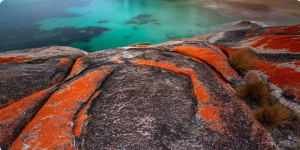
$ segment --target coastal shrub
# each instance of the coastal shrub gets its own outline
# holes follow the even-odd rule
[[[270,95],[268,90],[264,83],[265,82],[259,81],[256,82],[246,83],[238,87],[237,88],[235,94],[237,96],[241,99],[246,101],[247,103],[252,104],[256,104],[263,105],[268,103],[269,95]]]
[[[254,66],[255,59],[253,57],[249,52],[242,50],[234,52],[234,53],[230,56],[228,61],[232,68],[236,70],[240,75],[245,75],[245,74],[248,70],[249,69],[253,66]]]
[[[289,111],[283,106],[281,105],[275,105],[271,106],[265,105],[263,108],[259,109],[256,113],[256,117],[259,122],[264,125],[272,128],[276,128],[282,125],[287,125],[291,123],[290,121],[291,119]]]

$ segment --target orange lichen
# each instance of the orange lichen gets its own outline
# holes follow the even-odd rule
[[[291,25],[293,26],[284,27],[280,27],[267,29],[263,35],[288,35],[299,34],[300,32],[300,25]],[[253,30],[252,28],[251,32],[247,33],[246,36],[258,36],[259,38],[259,33],[252,32],[254,31],[257,29]]]
[[[199,111],[199,113],[202,118],[205,122],[213,122],[213,124],[209,125],[210,128],[215,131],[222,131],[222,126],[224,126],[224,122],[220,119],[219,108],[215,106],[211,105],[206,105],[208,106],[202,106],[202,107]]]
[[[227,90],[232,93],[234,92],[232,88],[231,88],[226,80],[224,80],[224,79],[221,75],[216,72],[210,67],[207,68],[214,74],[214,75],[218,80],[218,81],[222,83]],[[202,64],[204,63],[200,60],[195,58],[192,58],[194,61],[200,64]]]
[[[58,61],[60,62],[56,64],[56,66],[65,65],[71,65],[72,61],[70,59],[66,58],[62,58]]]
[[[78,137],[79,135],[80,137],[83,128],[88,118],[87,111],[88,113],[88,109],[89,109],[92,102],[100,93],[100,91],[96,91],[98,92],[95,92],[93,96],[92,96],[88,102],[78,114],[78,115],[75,121],[74,122],[74,127],[73,131],[74,135]]]
[[[224,53],[228,55],[228,57],[230,57],[234,51],[235,50],[229,49],[231,48],[226,48],[220,45],[217,46],[224,52]]]
[[[32,58],[24,57],[0,57],[0,63],[8,63],[17,62],[21,62],[29,60],[32,60]]]
[[[156,61],[138,59],[138,60],[133,61],[133,63],[140,65],[155,67],[163,69],[179,74],[189,76],[192,82],[194,89],[194,93],[197,98],[198,102],[198,109],[200,110],[202,106],[203,105],[204,105],[211,102],[210,99],[211,98],[206,89],[197,78],[196,72],[192,70],[188,69],[181,69],[177,67],[173,64],[166,62],[154,62]],[[222,127],[224,124],[219,117],[218,114],[219,111],[215,109],[214,110],[210,109],[206,111],[214,111],[212,112],[207,112],[214,115],[215,113],[214,120],[205,119],[207,118],[207,116],[203,116],[201,115],[203,114],[199,113],[200,116],[204,118],[204,121],[208,121],[208,123],[214,123],[215,125],[208,127],[215,131],[222,132]]]
[[[299,34],[300,32],[300,25],[293,25],[291,26],[285,27],[273,28],[266,30],[266,33],[264,33],[268,35],[273,34],[283,33],[288,34]]]
[[[117,63],[121,63],[123,61],[118,57],[114,58],[113,57],[112,61]]]
[[[70,149],[74,148],[73,141],[74,143],[75,138],[73,134],[73,120],[74,116],[80,107],[91,97],[95,90],[98,86],[99,82],[109,73],[105,70],[100,71],[96,70],[87,74],[71,82],[65,84],[49,98],[45,105],[43,106],[33,119],[23,130],[20,136],[16,139],[12,145],[11,149],[19,149],[25,145],[29,148],[44,149],[53,149],[59,147],[62,149]],[[26,136],[31,135],[33,136]]]
[[[255,65],[249,70],[256,70],[260,71],[268,76],[268,81],[282,89],[296,89],[292,91],[294,95],[295,95],[297,100],[300,101],[300,80],[299,75],[300,77],[300,72],[299,72],[295,69],[297,68],[280,66],[281,64],[282,63],[277,63],[264,60],[261,60],[257,58],[255,58]],[[230,56],[236,52],[234,50],[220,46],[219,46],[222,50],[227,52]],[[298,67],[300,66],[300,61],[295,61],[290,65]]]
[[[218,46],[210,44],[206,44],[207,47],[208,45],[208,47],[216,52],[224,58],[228,58],[227,57],[225,54]]]
[[[69,79],[75,75],[79,73],[83,70],[83,62],[81,58],[77,58],[74,64],[73,65],[73,66],[70,73],[66,78],[67,79]]]
[[[11,143],[14,137],[14,130],[21,126],[22,126],[23,122],[24,122],[31,118],[35,113],[37,108],[42,102],[51,92],[54,88],[56,86],[53,86],[49,88],[33,94],[18,101],[2,109],[0,109],[0,121],[1,119],[0,126],[0,145],[7,144]],[[26,115],[26,117],[23,116]]]
[[[269,81],[277,86],[282,89],[290,88],[295,89],[293,94],[296,95],[297,98],[298,96],[297,100],[300,100],[300,72],[297,72],[294,68],[286,67],[279,67],[277,66],[281,63],[276,63],[263,60],[257,60],[259,61],[258,65],[257,65],[252,69],[257,70],[258,70],[265,74],[269,77],[268,79]]]
[[[16,101],[10,99],[8,100],[7,101],[7,102],[3,104],[0,104],[0,109],[7,107],[7,106],[12,104]]]
[[[192,46],[180,46],[182,47],[177,47],[173,48],[173,51],[176,52],[189,56],[197,58],[202,60],[214,67],[215,67],[217,71],[221,73],[224,77],[225,79],[229,80],[233,79],[240,80],[240,78],[236,72],[232,69],[228,63],[227,59],[223,57],[219,54],[212,50],[204,48],[200,48]]]
[[[194,88],[194,93],[198,99],[198,105],[208,102],[209,96],[207,93],[206,89],[201,85],[200,84],[196,77],[196,73],[192,70],[186,70],[178,68],[173,64],[165,62],[157,62],[149,60],[143,60],[139,59],[134,61],[135,64],[143,65],[148,66],[156,67],[164,69],[175,73],[189,76],[191,78]]]
[[[0,80],[9,80],[9,78],[7,77],[2,76],[4,77],[0,77]]]
[[[204,106],[200,109],[199,113],[205,121],[211,121],[218,120],[219,118],[219,109],[217,107],[212,105],[207,105],[209,106]]]
[[[264,35],[260,37],[258,41],[257,40],[254,44],[250,45],[255,48],[262,46],[263,49],[270,50],[286,50],[289,52],[300,52],[300,35]]]

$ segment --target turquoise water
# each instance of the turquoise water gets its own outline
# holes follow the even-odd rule
[[[204,7],[205,2],[202,0],[4,0],[0,5],[0,51],[56,45],[65,46],[73,46],[88,51],[93,51],[124,46],[135,43],[146,42],[154,44],[176,39],[194,36],[212,31],[214,28],[226,23],[234,21],[233,19],[226,17],[213,10]]]

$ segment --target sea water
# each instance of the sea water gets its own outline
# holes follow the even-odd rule
[[[235,19],[223,16],[218,12],[205,7],[205,2],[201,0],[4,0],[0,5],[0,51],[6,51],[16,49],[21,49],[55,45],[64,46],[70,46],[82,49],[86,51],[93,51],[106,49],[120,47],[135,43],[147,42],[152,44],[159,43],[171,40],[190,37],[210,32],[216,27],[229,22],[235,21]]]

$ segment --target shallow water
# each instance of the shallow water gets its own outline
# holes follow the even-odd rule
[[[55,45],[68,46],[73,46],[88,51],[93,51],[124,46],[135,43],[146,42],[153,44],[175,39],[194,36],[212,31],[216,27],[236,20],[222,15],[216,11],[205,7],[205,3],[200,0],[4,0],[0,5],[0,51]]]
[[[229,17],[238,18],[241,20],[246,20],[259,23],[260,25],[267,26],[279,26],[296,24],[300,24],[300,0],[208,0],[210,3],[209,7],[218,11],[222,14]]]

